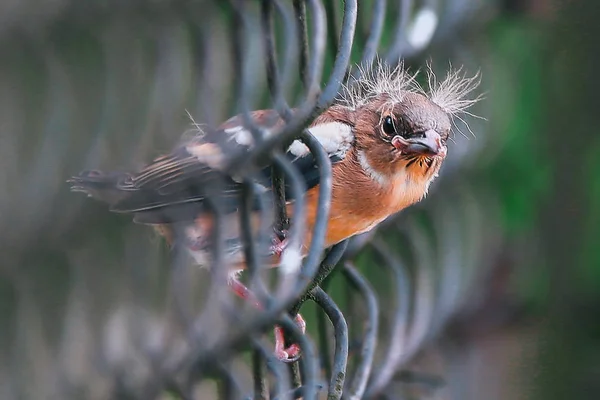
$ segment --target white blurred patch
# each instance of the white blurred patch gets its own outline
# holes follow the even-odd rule
[[[130,317],[125,307],[120,307],[111,314],[109,319],[104,328],[104,353],[107,363],[112,366],[121,365],[126,363],[131,354],[132,347],[128,335],[129,329]]]
[[[302,255],[299,248],[292,247],[288,247],[282,253],[280,265],[280,269],[283,274],[290,274],[297,273],[301,265],[302,259]]]
[[[289,146],[288,151],[295,156],[299,157],[303,157],[309,153],[309,149],[308,148],[305,144],[298,140],[296,140],[292,143],[293,144]]]
[[[205,164],[214,169],[220,169],[223,165],[225,158],[220,148],[216,144],[208,143],[203,143],[201,144],[193,144],[186,146],[186,150],[192,155],[196,157],[200,162]]]
[[[253,138],[251,132],[247,130],[242,126],[237,126],[225,129],[224,132],[232,137],[230,138],[234,140],[237,144],[245,146],[251,146],[253,143]]]
[[[409,24],[407,35],[407,40],[412,47],[416,50],[420,50],[426,47],[430,42],[436,30],[438,23],[438,17],[434,10],[430,8],[424,8],[419,11],[410,25]]]

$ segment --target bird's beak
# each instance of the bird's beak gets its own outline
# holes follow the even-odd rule
[[[404,154],[436,155],[439,153],[442,147],[441,138],[439,134],[434,130],[428,130],[423,133],[421,137],[406,139],[398,135],[392,139],[392,145]]]

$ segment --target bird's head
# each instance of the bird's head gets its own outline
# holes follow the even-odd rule
[[[356,111],[355,131],[356,143],[359,160],[364,168],[371,169],[372,173],[378,174],[383,178],[392,178],[400,173],[408,173],[412,178],[429,177],[436,174],[447,152],[447,141],[450,133],[451,123],[450,117],[437,105],[420,93],[407,93],[401,102],[394,102],[387,95],[382,95],[366,104]]]
[[[364,171],[374,179],[383,184],[396,180],[400,176],[413,182],[422,182],[427,186],[437,174],[447,153],[447,142],[451,132],[453,116],[463,111],[479,99],[470,100],[465,97],[476,88],[479,82],[479,77],[466,78],[457,71],[450,71],[445,79],[438,83],[430,68],[429,73],[429,90],[424,90],[416,81],[416,75],[408,74],[401,65],[394,70],[382,65],[378,65],[374,70],[362,70],[361,79],[346,87],[338,104],[352,110],[357,159]]]

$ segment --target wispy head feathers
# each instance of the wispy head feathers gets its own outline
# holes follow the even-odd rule
[[[412,75],[405,69],[403,64],[399,64],[393,69],[387,64],[377,61],[374,66],[370,67],[357,66],[358,70],[358,78],[351,81],[343,85],[342,90],[337,99],[337,103],[353,109],[360,107],[379,95],[386,94],[390,97],[391,101],[398,102],[402,101],[406,93],[413,92],[423,93],[423,90],[416,80],[418,72]]]
[[[459,114],[464,112],[474,104],[481,100],[482,96],[481,94],[473,98],[468,97],[479,85],[481,81],[481,76],[479,72],[468,78],[463,72],[463,67],[453,70],[451,65],[450,65],[445,78],[438,82],[435,73],[429,64],[427,74],[428,75],[429,95],[430,100],[444,110],[447,114],[454,115]]]
[[[428,89],[422,88],[417,79],[420,71],[412,73],[405,69],[403,63],[393,68],[383,62],[378,60],[372,68],[358,67],[358,78],[344,85],[336,103],[352,109],[356,109],[382,94],[387,95],[392,102],[401,102],[407,93],[418,93],[425,96],[451,116],[465,112],[472,105],[480,100],[481,96],[469,98],[470,94],[477,88],[480,82],[480,74],[478,73],[471,77],[467,77],[461,68],[453,70],[451,66],[443,80],[439,81],[428,63],[427,68],[427,77]]]

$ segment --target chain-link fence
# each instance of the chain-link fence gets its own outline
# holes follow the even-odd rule
[[[474,71],[480,68],[474,37],[486,8],[474,1],[289,1],[265,0],[260,2],[238,1],[93,2],[83,5],[67,2],[10,2],[0,6],[3,23],[0,67],[1,185],[0,214],[4,260],[1,295],[4,299],[0,379],[3,398],[202,398],[406,398],[397,385],[422,379],[433,389],[438,382],[405,370],[418,351],[441,330],[485,271],[485,254],[495,251],[497,231],[487,225],[494,201],[482,187],[474,190],[461,178],[487,139],[482,120],[467,117],[468,127],[459,120],[446,163],[427,200],[383,224],[379,230],[333,246],[322,259],[325,227],[331,194],[331,168],[326,153],[304,128],[333,101],[343,82],[356,76],[355,63],[371,64],[377,55],[393,66],[401,59],[414,69],[431,58],[434,71],[444,75],[449,61]],[[243,212],[248,270],[242,277],[266,306],[261,311],[234,299],[224,287],[227,277],[223,245],[216,240],[211,271],[195,268],[178,248],[170,249],[144,227],[68,191],[67,178],[83,168],[134,169],[173,146],[190,124],[186,111],[202,129],[211,129],[232,115],[241,114],[258,143],[249,153],[229,155],[225,169],[245,185],[240,210],[246,210],[258,197],[254,177],[266,165],[274,163],[280,177],[279,188],[301,198],[302,186],[296,170],[279,150],[298,137],[309,147],[319,168],[320,188],[316,223],[309,252],[300,270],[292,275],[264,269],[259,259],[266,235],[253,236]],[[274,358],[269,332],[278,323],[302,349],[302,358],[290,365]],[[249,116],[251,109],[276,109],[286,121],[276,134],[261,140],[262,130]],[[227,225],[216,191],[210,203],[218,233]],[[302,335],[289,314],[302,312],[309,323],[307,335]],[[291,238],[300,237],[300,223],[291,223]],[[301,203],[294,212],[294,220],[303,221]],[[266,200],[258,208],[267,211]]]

